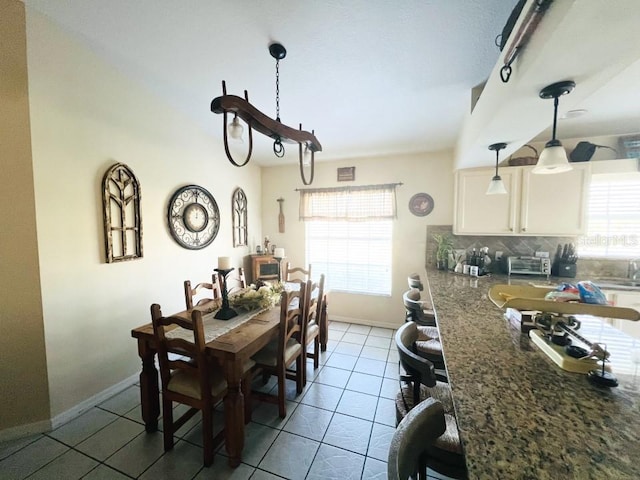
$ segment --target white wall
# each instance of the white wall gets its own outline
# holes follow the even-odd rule
[[[250,235],[261,235],[260,201],[261,197],[260,169],[254,165],[240,169],[229,165],[221,145],[212,138],[221,136],[220,117],[212,115],[211,132],[206,132],[121,72],[114,68],[40,14],[27,10],[29,84],[37,224],[51,408],[54,417],[139,371],[141,367],[131,329],[150,321],[149,305],[157,301],[168,315],[184,309],[183,281],[189,279],[199,282],[209,278],[220,254],[232,256],[239,267],[247,247],[232,249],[231,192],[240,185],[248,196]],[[117,162],[125,163],[133,170],[141,184],[144,258],[138,260],[106,265],[103,243],[101,180],[106,168]],[[221,212],[221,228],[214,243],[201,251],[184,250],[171,237],[166,224],[167,202],[178,187],[192,183],[201,185],[214,195]]]
[[[311,188],[403,182],[397,189],[398,215],[393,227],[392,297],[369,296],[333,292],[328,305],[330,318],[391,327],[400,325],[404,320],[404,308],[402,304],[402,294],[408,289],[406,278],[409,273],[423,270],[425,263],[426,225],[451,225],[453,217],[453,156],[451,151],[414,155],[351,159],[332,162],[316,162],[315,178]],[[299,168],[293,155],[289,158],[292,165],[263,168],[262,175],[263,231],[276,244],[285,248],[288,259],[293,265],[300,266],[305,263],[305,249],[304,223],[298,220],[299,194],[294,189],[304,187],[299,177]],[[408,211],[408,204],[410,197],[419,192],[426,192],[434,198],[435,207],[432,213],[425,217],[416,217]],[[337,168],[356,166],[355,182],[337,182]],[[286,225],[286,233],[278,234],[278,204],[276,199],[283,196]]]

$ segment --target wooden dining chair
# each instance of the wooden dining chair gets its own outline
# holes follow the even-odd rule
[[[305,362],[304,351],[304,303],[306,291],[306,284],[302,284],[299,291],[283,292],[281,298],[280,323],[278,337],[254,355],[252,359],[255,363],[254,372],[258,373],[261,371],[265,380],[272,375],[276,376],[278,381],[278,390],[277,397],[259,392],[251,393],[256,397],[265,401],[278,404],[280,418],[286,417],[286,394],[285,383],[286,379],[295,380],[297,394],[303,393],[304,381]],[[290,368],[295,361],[295,370]]]
[[[227,287],[229,293],[234,293],[241,290],[245,289],[247,287],[246,276],[243,267],[239,267],[237,270],[237,275],[230,274],[227,280]]]
[[[427,449],[426,465],[437,472],[453,478],[462,479],[466,478],[466,467],[455,416],[450,386],[442,380],[447,380],[434,367],[432,363],[414,352],[414,345],[418,337],[417,324],[409,322],[400,327],[396,333],[395,340],[400,359],[400,363],[406,373],[400,377],[402,385],[396,396],[395,402],[396,410],[396,424],[399,425],[412,409],[428,398],[432,398],[441,402],[444,412],[446,429]]]
[[[184,283],[185,301],[187,311],[190,310],[194,307],[194,298],[207,292],[208,290],[211,291],[211,296],[206,296],[199,299],[195,304],[199,306],[221,298],[221,289],[217,274],[215,272],[212,276],[212,281],[198,284],[194,287],[191,286],[191,282],[187,279]]]
[[[284,278],[285,282],[298,283],[308,282],[311,278],[311,269],[312,267],[310,263],[307,269],[305,269],[302,267],[291,267],[290,262],[287,262],[286,265]]]
[[[220,370],[212,367],[205,353],[205,343],[202,317],[202,313],[196,309],[192,311],[190,320],[178,316],[163,317],[159,304],[152,304],[151,309],[152,322],[159,362],[162,387],[162,398],[164,451],[172,450],[174,445],[174,433],[199,411],[202,411],[202,421],[204,456],[204,466],[212,465],[215,448],[224,438],[224,428],[214,436],[213,415],[214,407],[227,394],[227,385]],[[174,421],[173,402],[184,404],[191,407],[182,415]],[[189,334],[179,338],[174,336],[168,332],[181,329]],[[169,354],[176,354],[181,356],[173,360]]]
[[[315,282],[308,280],[306,284],[306,297],[304,311],[304,332],[305,358],[313,358],[314,371],[319,367],[320,347],[320,320],[322,315],[322,311],[324,298],[324,286],[325,276],[321,273],[319,282]],[[313,342],[313,353],[308,352],[307,348]],[[304,373],[304,383],[306,386],[306,367]]]
[[[387,480],[427,480],[427,469],[426,462],[429,446],[446,431],[446,426],[444,410],[440,402],[432,398],[428,398],[419,404],[406,415],[398,425],[394,433],[390,444],[387,462]]]

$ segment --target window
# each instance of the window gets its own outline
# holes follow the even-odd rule
[[[378,295],[391,295],[392,221],[396,216],[395,184],[375,186],[301,190],[300,209],[300,218],[305,221],[306,245],[306,264],[312,264],[314,275],[325,274],[327,285],[334,291]]]
[[[581,256],[598,257],[613,257],[623,258],[640,257],[640,173],[631,172],[623,174],[605,174],[593,175],[590,187],[588,207],[587,234],[580,239],[578,251]]]

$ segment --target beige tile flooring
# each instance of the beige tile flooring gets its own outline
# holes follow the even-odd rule
[[[309,364],[308,383],[303,393],[296,397],[294,382],[288,382],[289,399],[286,419],[279,419],[276,405],[256,402],[252,421],[247,425],[243,463],[236,469],[228,468],[224,447],[220,448],[211,467],[205,468],[202,463],[202,438],[198,415],[180,430],[173,452],[164,453],[161,433],[146,434],[140,415],[139,386],[133,386],[53,431],[0,445],[0,478],[4,480],[17,479],[150,479],[189,480],[214,479],[218,480],[337,479],[355,479],[380,480],[388,478],[386,460],[395,425],[394,397],[398,389],[398,356],[393,344],[393,330],[345,323],[332,322],[329,329],[328,351],[323,354],[320,368],[314,371]],[[431,471],[429,478],[447,479]],[[276,385],[271,381],[263,388],[272,389]]]

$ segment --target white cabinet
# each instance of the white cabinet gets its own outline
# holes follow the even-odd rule
[[[607,298],[614,306],[631,308],[640,311],[640,292],[616,291],[606,291]],[[618,319],[612,319],[612,325],[627,334],[640,340],[640,321],[634,321]]]
[[[460,170],[456,172],[454,234],[494,235],[523,235],[572,236],[586,233],[586,217],[587,195],[590,177],[589,163],[573,164],[573,170],[564,173],[549,175],[540,175],[532,174],[533,167],[503,167],[499,172],[508,191],[508,195],[486,195],[486,190],[495,171],[490,168]]]

